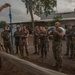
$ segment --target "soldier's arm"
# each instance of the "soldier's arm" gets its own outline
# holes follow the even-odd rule
[[[59,32],[55,30],[53,32],[60,36],[61,37],[63,37],[62,30]]]
[[[14,32],[14,37],[16,37],[16,32]]]
[[[8,3],[6,3],[0,7],[0,12],[5,8],[12,6]]]
[[[2,39],[4,35],[3,36],[3,31],[1,34]]]
[[[2,47],[2,51],[4,51],[5,53],[6,50],[3,44],[1,42],[0,45]]]
[[[26,37],[30,36],[29,35],[29,31],[27,29],[27,33]]]

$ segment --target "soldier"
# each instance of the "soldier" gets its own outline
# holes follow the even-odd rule
[[[5,8],[12,6],[8,3],[3,4],[0,8],[0,12]],[[0,55],[0,70],[2,67],[2,60]],[[3,50],[5,50],[4,46],[0,43],[0,51],[2,47]]]
[[[73,56],[71,56],[74,61],[75,59],[75,27],[73,27],[73,29],[72,40],[73,45],[72,54],[71,55]]]
[[[28,40],[29,32],[26,28],[25,24],[23,27],[23,30],[20,31],[20,40],[19,45],[20,51],[22,58],[24,55],[24,50],[23,52],[25,46],[26,54],[28,56],[29,56],[28,47]]]
[[[46,39],[47,35],[47,31],[42,29],[44,28],[41,26],[40,27],[40,32],[39,37],[40,35],[40,40],[41,52],[41,57],[43,58],[45,54],[45,59],[47,56],[47,48],[46,50],[47,43]]]
[[[8,3],[3,4],[0,8],[0,12],[5,8],[12,6]]]
[[[19,34],[20,36],[20,27],[17,27],[17,31],[14,32],[15,42],[16,49],[16,53],[14,54],[18,54],[19,44],[20,38]]]
[[[72,26],[68,25],[67,28],[65,37],[66,36],[67,37],[67,41],[66,46],[67,44],[67,50],[65,55],[69,55],[69,50],[71,53],[70,58],[72,58],[72,52],[73,48],[72,39],[72,32],[73,34]]]
[[[5,51],[5,47],[0,43],[0,51]],[[0,71],[2,67],[2,59],[0,55]]]
[[[34,40],[35,50],[34,54],[39,54],[40,47],[40,43],[39,34],[40,32],[38,26],[35,27],[34,36]]]
[[[62,31],[59,27],[60,27],[60,23],[58,22],[56,22],[55,25],[55,29],[53,31],[53,39],[52,48],[55,60],[56,60],[56,62],[54,66],[57,67],[57,68],[60,72],[62,69],[62,51],[61,46],[62,48],[62,41],[61,43],[62,39],[63,36]]]
[[[8,48],[10,53],[11,53],[11,47],[10,34],[10,30],[7,30],[5,26],[4,29],[4,30],[1,34],[1,35],[3,39],[4,46],[6,50],[7,54],[8,52]]]

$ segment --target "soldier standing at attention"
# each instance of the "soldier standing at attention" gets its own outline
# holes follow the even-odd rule
[[[38,26],[35,27],[34,36],[34,40],[35,50],[34,54],[39,54],[40,47],[40,43],[39,34],[40,32]]]
[[[5,51],[5,49],[4,44],[3,46],[0,42],[0,51]],[[2,67],[2,59],[0,55],[0,71]]]
[[[47,42],[46,39],[47,35],[47,31],[42,28],[44,27],[40,26],[40,32],[39,37],[40,35],[40,40],[41,52],[41,58],[43,58],[45,54],[45,59],[47,56],[47,51],[46,46]]]
[[[72,38],[73,47],[72,52],[72,56],[71,56],[74,61],[75,59],[75,27],[73,27],[73,31]]]
[[[8,3],[3,4],[0,8],[0,12],[5,8],[12,6]],[[2,67],[2,59],[0,55],[0,70]],[[0,43],[0,49],[3,48],[1,49],[5,50],[4,46]]]
[[[7,54],[8,52],[8,48],[10,53],[11,53],[11,47],[10,34],[10,29],[8,30],[7,31],[6,27],[4,27],[4,30],[1,34],[2,39],[3,38],[4,47],[5,47]]]
[[[14,32],[15,42],[16,49],[16,53],[14,54],[18,54],[19,44],[20,38],[19,34],[20,36],[20,29],[21,28],[17,27],[17,31]]]
[[[56,22],[55,25],[55,29],[53,31],[53,39],[52,48],[55,60],[56,60],[56,62],[54,66],[57,67],[58,71],[62,71],[62,48],[61,50],[62,44],[62,40],[63,34],[62,33],[63,31],[58,27],[60,27],[60,23],[58,22]]]
[[[24,48],[25,47],[27,58],[29,56],[28,47],[28,41],[29,31],[27,30],[25,24],[23,27],[23,30],[20,31],[20,41],[19,45],[20,51],[22,58],[24,55],[24,50],[23,52]]]
[[[72,33],[73,33],[72,26],[70,25],[67,26],[67,30],[66,31],[67,42],[66,45],[67,45],[67,50],[66,50],[66,54],[65,55],[69,55],[69,51],[70,51],[70,54],[72,49]],[[71,54],[71,55],[73,55]],[[71,49],[71,50],[70,50]],[[71,56],[70,56],[71,57]]]

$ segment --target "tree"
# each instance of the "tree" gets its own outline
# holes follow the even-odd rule
[[[43,13],[47,16],[49,13],[50,15],[50,13],[56,5],[56,0],[23,0],[21,1],[25,3],[25,7],[27,8],[27,14],[29,11],[31,16],[33,29],[34,32],[34,24],[33,11],[34,13],[35,14],[39,16]]]
[[[60,15],[58,15],[54,17],[53,20],[55,22],[60,22],[60,21],[62,18],[62,16]]]
[[[7,23],[5,21],[1,21],[0,24],[0,28],[4,28],[2,27],[6,26]]]
[[[60,22],[62,18],[62,15],[59,14],[55,16],[51,22],[48,22],[48,26],[47,24],[48,27],[53,26],[54,26],[55,22]]]

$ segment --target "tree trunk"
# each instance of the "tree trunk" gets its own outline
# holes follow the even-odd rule
[[[29,0],[29,9],[32,22],[32,29],[33,27],[32,31],[34,32],[34,20],[32,8],[32,0]]]

